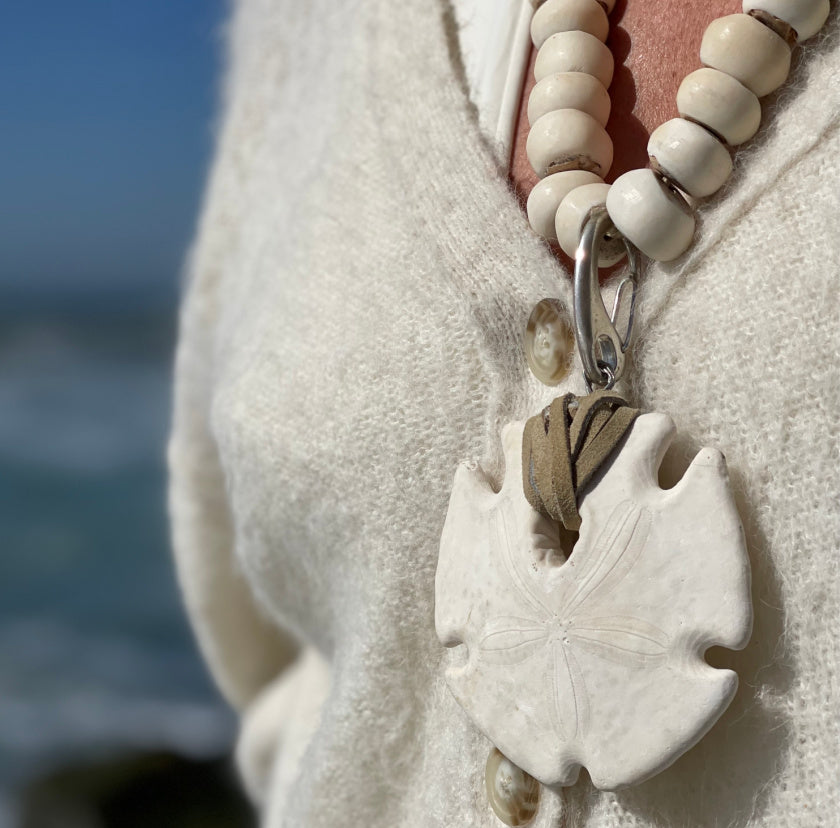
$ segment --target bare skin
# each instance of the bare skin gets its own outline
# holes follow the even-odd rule
[[[610,18],[610,32],[607,42],[615,59],[615,75],[609,90],[612,103],[611,115],[606,128],[614,144],[614,162],[606,181],[610,182],[628,170],[646,166],[648,161],[646,147],[650,132],[665,121],[678,116],[675,101],[677,89],[685,75],[700,67],[699,51],[702,34],[709,23],[717,17],[741,12],[741,0],[618,0]],[[536,53],[534,49],[521,103],[512,154],[511,183],[523,202],[538,179],[528,163],[524,145],[528,131],[527,100],[534,83],[532,68]],[[572,262],[555,248],[568,267]]]

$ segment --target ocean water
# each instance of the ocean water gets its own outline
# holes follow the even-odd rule
[[[13,825],[15,793],[26,780],[59,764],[91,759],[128,749],[170,747],[194,756],[212,755],[228,748],[233,734],[233,719],[216,694],[200,661],[179,602],[169,550],[165,503],[165,444],[169,420],[174,311],[75,307],[0,315],[0,713],[0,827]]]

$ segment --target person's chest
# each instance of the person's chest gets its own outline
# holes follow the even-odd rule
[[[569,301],[568,276],[531,230],[477,129],[442,29],[424,10],[407,7],[398,16],[383,8],[367,10],[322,73],[303,71],[269,84],[241,94],[230,130],[240,134],[227,159],[229,198],[239,212],[221,268],[213,419],[234,514],[238,554],[253,584],[278,615],[331,649],[346,631],[346,596],[365,596],[373,584],[399,602],[425,586],[427,594],[413,612],[425,613],[452,476],[459,460],[480,459],[495,475],[501,473],[497,431],[505,421],[531,415],[567,388],[547,389],[529,375],[521,349],[525,323],[534,303],[548,295]],[[634,381],[642,404],[666,409],[686,431],[682,450],[712,439],[737,463],[751,460],[746,444],[773,430],[773,410],[757,408],[747,392],[761,365],[744,357],[744,330],[795,356],[806,341],[819,350],[821,339],[801,316],[790,316],[788,289],[818,301],[828,276],[790,273],[768,290],[769,275],[783,271],[788,255],[814,256],[803,236],[784,251],[766,241],[792,231],[784,207],[799,179],[790,172],[769,191],[759,181],[763,170],[776,178],[791,156],[765,136],[764,152],[755,152],[708,221],[692,258],[672,269],[653,268],[644,287]],[[793,384],[803,365],[795,358],[775,366],[776,380]],[[815,177],[812,198],[829,210],[834,184]],[[271,115],[272,105],[297,107],[300,130]],[[803,131],[788,114],[789,134],[802,143]],[[813,100],[799,100],[800,115],[812,112]],[[577,371],[568,388],[583,390]],[[815,154],[802,174],[814,174]],[[396,53],[380,44],[404,43]]]

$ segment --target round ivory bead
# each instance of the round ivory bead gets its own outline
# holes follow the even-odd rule
[[[608,122],[611,106],[609,94],[601,82],[591,75],[580,72],[565,72],[547,75],[535,85],[530,93],[527,112],[530,125],[548,112],[559,109],[577,109],[590,115],[603,126]]]
[[[606,40],[609,29],[609,24],[605,10],[596,0],[547,0],[534,13],[530,27],[532,42],[538,50],[548,37],[559,32],[572,31],[582,31],[587,32],[602,41]]]
[[[539,782],[510,761],[497,749],[493,747],[488,758],[485,771],[486,794],[492,809],[501,822],[514,828],[527,825],[535,816],[539,803],[540,787]]]
[[[610,186],[605,183],[593,183],[581,186],[573,190],[562,200],[555,217],[555,229],[559,245],[568,256],[574,259],[585,220],[592,208],[606,205]],[[599,252],[598,267],[608,267],[620,261],[625,254],[625,246],[619,238],[606,242],[602,242]]]
[[[714,20],[706,29],[701,42],[700,59],[705,66],[722,71],[738,80],[758,97],[763,97],[779,87],[786,79],[790,70],[791,51],[785,40],[754,17],[746,14],[733,14]]]
[[[702,126],[681,118],[675,118],[664,123],[651,134],[647,150],[651,160],[651,166],[660,172],[691,196],[701,198],[712,194],[722,186],[732,171],[732,161],[729,151],[715,136]]]
[[[563,169],[585,169],[604,177],[612,164],[613,152],[612,142],[605,130],[592,116],[574,109],[561,109],[547,113],[537,120],[529,131],[526,142],[526,153],[532,167],[540,178]]]
[[[747,13],[757,10],[763,11],[785,22],[795,30],[798,43],[806,40],[816,34],[824,25],[830,10],[829,0],[743,0],[743,12]]]
[[[696,122],[706,127],[719,136],[729,145],[737,145],[751,138],[759,127],[761,116],[761,106],[756,96],[736,79],[716,69],[702,68],[691,73],[682,81],[677,94],[677,108],[682,117]]]
[[[678,257],[689,247],[694,233],[695,220],[684,200],[666,186],[651,169],[636,169],[622,175],[613,184],[607,196],[606,205],[611,219],[620,232],[645,255],[657,261],[669,261]]]
[[[568,72],[582,72],[596,77],[606,89],[610,86],[614,69],[614,60],[611,50],[601,41],[586,32],[571,31],[557,33],[548,38],[539,50],[535,63],[534,73],[537,83],[549,74]]]
[[[602,183],[602,179],[594,173],[583,170],[569,170],[550,175],[538,182],[530,192],[527,203],[527,214],[532,229],[541,236],[553,241],[557,240],[555,228],[555,216],[560,203],[567,194],[577,187],[592,183]]]

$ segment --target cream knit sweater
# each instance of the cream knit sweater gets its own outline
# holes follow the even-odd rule
[[[456,464],[470,458],[501,475],[500,426],[538,411],[557,394],[531,378],[521,352],[523,326],[534,303],[547,295],[570,299],[567,274],[533,233],[480,132],[465,87],[453,14],[443,0],[309,0],[305,3],[240,0],[233,13],[224,117],[182,313],[171,462],[171,502],[179,577],[201,646],[223,693],[243,714],[239,763],[269,827],[498,826],[482,790],[488,744],[451,697],[442,679],[443,653],[433,628],[433,584],[439,538]],[[833,14],[823,34],[798,51],[790,82],[766,104],[763,130],[737,158],[735,175],[721,194],[702,206],[698,239],[681,260],[646,272],[640,309],[632,397],[640,406],[671,413],[681,433],[666,463],[672,476],[703,443],[726,452],[752,555],[756,623],[748,649],[721,657],[742,677],[736,700],[707,737],[669,769],[643,785],[616,793],[598,793],[583,776],[575,787],[544,793],[535,826],[840,826],[840,652],[840,463],[840,324],[840,52]],[[578,371],[568,388],[582,392]]]

